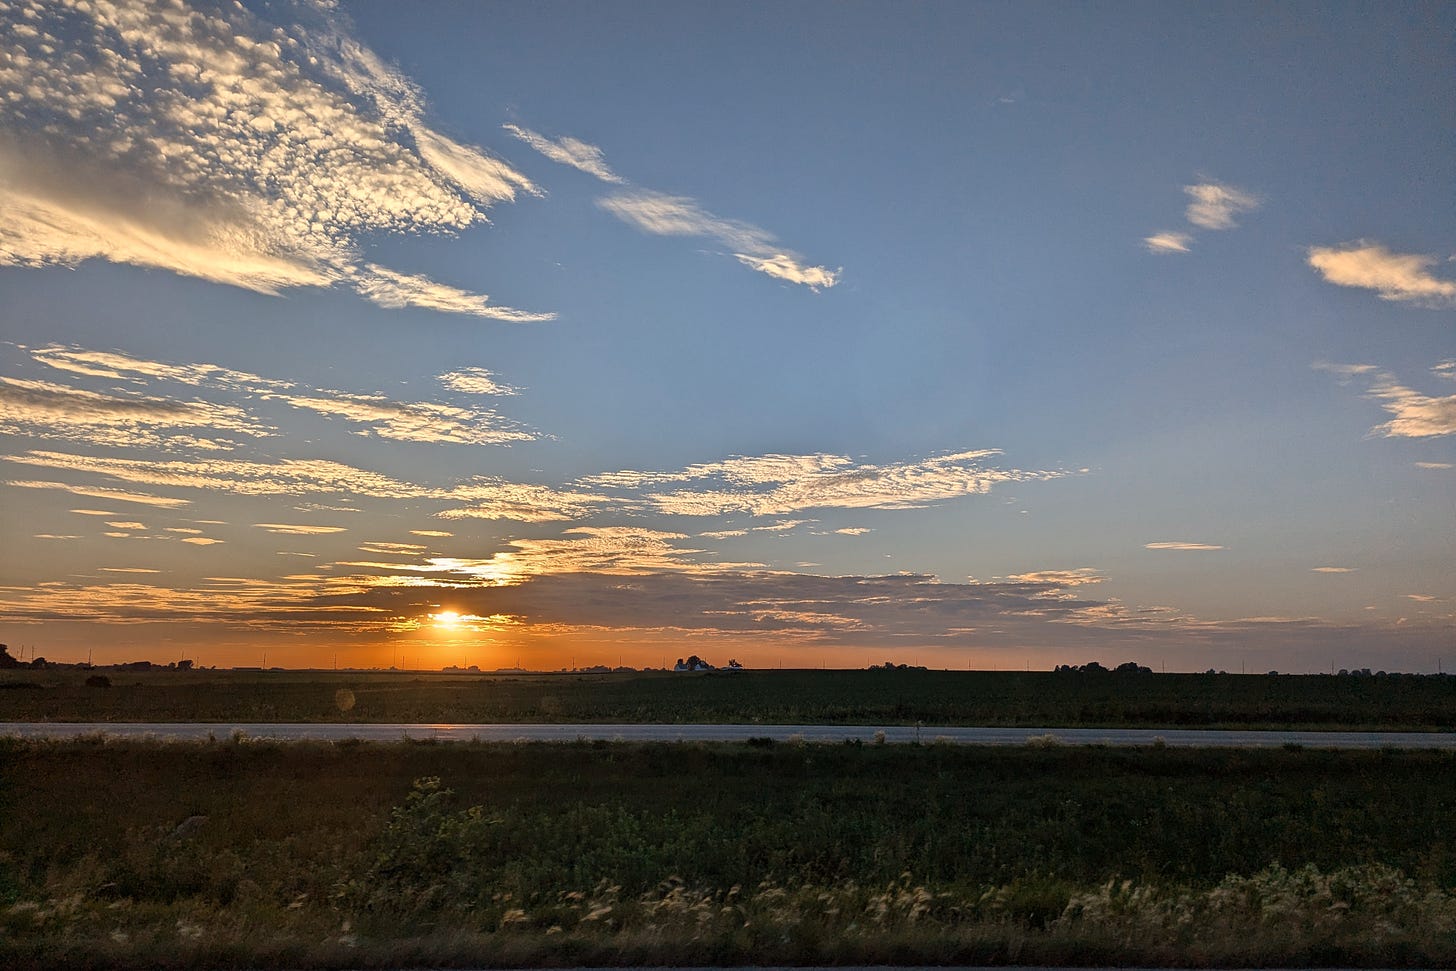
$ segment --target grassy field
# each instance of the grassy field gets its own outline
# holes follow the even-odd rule
[[[87,672],[76,670],[0,671],[0,721],[578,722],[876,724],[1035,726],[1456,730],[1456,677],[1398,675],[1360,676],[893,671],[756,671],[696,674],[508,675],[254,671],[108,672],[110,688],[86,687]],[[341,705],[339,691],[347,690],[353,706]]]
[[[0,742],[0,963],[3,967],[338,967],[807,962],[1454,966],[1456,953],[1456,754],[1418,751],[1230,750],[834,745],[427,744],[125,743],[99,739],[60,743]]]

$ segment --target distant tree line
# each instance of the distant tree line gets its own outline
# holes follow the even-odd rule
[[[1110,669],[1095,661],[1078,666],[1064,664],[1054,667],[1054,673],[1113,674],[1152,674],[1152,668],[1130,661],[1120,664],[1114,668]]]

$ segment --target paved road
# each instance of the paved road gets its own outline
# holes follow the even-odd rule
[[[1416,748],[1456,749],[1456,733],[1159,730],[1147,729],[1083,729],[869,726],[586,724],[308,724],[286,723],[7,723],[0,723],[0,736],[64,738],[97,733],[119,738],[150,738],[188,740],[225,739],[238,731],[255,738],[334,741],[346,739],[397,741],[407,738],[447,741],[571,741],[580,740],[693,742],[698,741],[741,741],[759,736],[784,741],[801,736],[807,742],[836,743],[854,739],[869,743],[882,731],[887,743],[936,742],[979,745],[1023,745],[1038,738],[1072,745],[1148,746],[1158,742],[1177,747],[1257,747],[1291,745],[1343,749]]]

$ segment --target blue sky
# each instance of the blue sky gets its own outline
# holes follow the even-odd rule
[[[963,669],[1134,659],[1173,670],[1362,667],[1432,671],[1456,643],[1456,152],[1456,14],[1445,4],[1260,5],[351,3],[347,4],[0,3],[0,542],[0,638],[57,659],[192,655],[204,663],[367,664],[652,664],[688,653],[760,664],[855,665],[891,658]]]

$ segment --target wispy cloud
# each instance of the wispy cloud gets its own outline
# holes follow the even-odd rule
[[[113,445],[226,450],[233,447],[234,442],[180,433],[182,429],[256,437],[269,434],[272,430],[233,405],[194,400],[185,401],[132,394],[108,394],[73,388],[51,382],[0,377],[0,433],[85,442],[103,440]]]
[[[454,505],[437,514],[450,520],[474,518],[540,522],[580,519],[604,507],[625,505],[623,501],[588,492],[484,477],[444,486],[413,483],[341,463],[325,460],[256,461],[223,457],[207,460],[151,460],[36,450],[5,456],[11,462],[110,478],[136,484],[255,496],[331,495],[383,499],[424,500]],[[15,485],[63,489],[77,494],[159,505],[181,505],[188,501],[142,496],[111,489],[50,483],[11,482]]]
[[[104,476],[135,484],[227,492],[237,495],[300,495],[321,493],[389,498],[421,498],[432,492],[384,475],[325,460],[291,460],[263,462],[232,459],[158,461],[107,456],[103,457],[38,450],[7,456],[7,461],[85,474]],[[46,483],[47,487],[62,488],[77,494],[162,505],[184,505],[187,500],[135,496],[115,490]]]
[[[176,364],[145,360],[118,353],[52,345],[29,352],[34,360],[68,374],[141,384],[171,382],[267,402],[279,402],[362,425],[357,434],[410,442],[473,444],[504,444],[535,439],[539,436],[493,411],[431,402],[399,402],[380,395],[316,389],[210,364]],[[158,431],[190,427],[262,438],[277,431],[234,404],[95,392],[51,383],[0,378],[0,430],[22,430],[32,435],[81,441],[103,441],[110,445],[181,447],[228,450],[236,443]],[[479,373],[455,372],[467,385],[490,373],[474,368]]]
[[[1260,203],[1258,198],[1245,190],[1215,182],[1205,182],[1183,187],[1185,192],[1191,200],[1186,210],[1186,218],[1192,225],[1211,230],[1225,230],[1236,227],[1235,216],[1256,209]]]
[[[1145,548],[1151,550],[1186,551],[1214,551],[1226,549],[1222,546],[1200,543],[1176,541],[1161,541],[1145,543]]]
[[[1343,574],[1356,572],[1355,568],[1332,566],[1319,566],[1312,568],[1312,572],[1327,574]]]
[[[54,369],[90,377],[96,377],[141,384],[151,380],[175,382],[196,387],[213,387],[235,392],[259,393],[290,388],[292,384],[208,363],[169,363],[138,358],[114,351],[96,351],[73,346],[54,344],[28,350],[33,359]]]
[[[1043,584],[1050,585],[1055,589],[1049,592],[1059,594],[1066,589],[1101,583],[1107,578],[1094,568],[1078,568],[1070,570],[1044,570],[1014,575],[1004,578],[1009,582],[1028,584]]]
[[[418,555],[424,552],[428,548],[420,544],[402,543],[383,541],[366,542],[357,548],[362,552],[375,554]]]
[[[749,223],[718,217],[702,208],[695,199],[643,189],[635,189],[597,200],[601,208],[637,229],[654,235],[699,237],[712,240],[726,247],[744,264],[776,278],[807,285],[814,289],[832,287],[840,281],[840,271],[808,265],[782,247],[770,233]]]
[[[1232,186],[1210,181],[1183,186],[1184,192],[1191,200],[1185,210],[1186,219],[1194,226],[1207,230],[1228,230],[1237,226],[1235,216],[1257,209],[1261,201],[1251,193]],[[1194,238],[1191,233],[1176,231],[1161,231],[1143,238],[1142,245],[1149,253],[1160,254],[1189,253]]]
[[[362,589],[437,586],[456,588],[513,586],[535,577],[575,573],[589,573],[619,577],[663,572],[688,572],[723,568],[717,564],[707,568],[694,559],[704,551],[679,545],[688,538],[682,534],[639,527],[616,526],[594,527],[583,526],[564,530],[559,537],[508,540],[506,549],[481,558],[438,557],[390,562],[366,561],[342,562],[335,566],[367,571],[350,575],[346,581]]]
[[[1145,248],[1154,253],[1189,253],[1192,239],[1190,234],[1178,232],[1160,232],[1153,235],[1145,237],[1143,241]]]
[[[809,264],[779,243],[771,233],[749,223],[718,217],[704,209],[696,199],[634,187],[599,200],[596,205],[637,229],[655,235],[697,237],[712,240],[729,249],[742,264],[771,277],[817,290],[836,286],[842,271]],[[504,129],[546,157],[588,173],[608,183],[629,186],[629,182],[608,168],[601,148],[568,136],[554,139],[514,124],[505,124]]]
[[[1448,470],[1454,467],[1452,463],[1432,462],[1425,462],[1424,461],[1414,463],[1415,467],[1424,470]]]
[[[375,264],[369,264],[352,278],[354,288],[363,296],[382,307],[393,309],[416,307],[443,312],[471,315],[517,323],[543,322],[555,319],[557,314],[530,312],[490,304],[487,295],[474,293],[434,281],[425,276],[401,273]]]
[[[6,30],[0,42],[0,88],[12,94],[0,104],[0,265],[70,265],[92,257],[156,268],[267,293],[294,287],[351,283],[373,298],[404,299],[380,274],[357,263],[360,238],[371,232],[457,232],[484,220],[484,207],[535,189],[522,174],[479,150],[450,140],[424,121],[423,100],[410,82],[348,36],[330,10],[319,8],[314,28],[271,24],[237,4],[215,8],[206,16],[179,16],[169,7],[143,0],[63,5],[18,1],[28,30]],[[482,305],[455,297],[421,305],[480,314]],[[414,291],[429,301],[428,287],[410,277]]]
[[[136,493],[105,487],[77,485],[51,481],[27,480],[9,480],[4,484],[14,487],[58,490],[81,496],[167,508],[175,508],[189,504],[190,500]]]
[[[776,279],[807,286],[812,290],[832,287],[838,283],[841,275],[839,270],[830,271],[824,267],[805,265],[798,260],[783,253],[766,256],[735,252],[735,257],[743,264]]]
[[[1394,417],[1389,421],[1370,429],[1373,435],[1395,438],[1428,438],[1456,434],[1456,394],[1445,396],[1429,396],[1401,384],[1394,375],[1371,365],[1345,365],[1318,363],[1313,367],[1335,374],[1344,379],[1361,378],[1370,384],[1365,397],[1380,403],[1383,409]]]
[[[439,375],[437,380],[448,389],[462,393],[498,396],[516,395],[520,392],[518,388],[497,381],[495,375],[482,367],[465,368]]]
[[[1456,304],[1456,280],[1437,276],[1430,271],[1439,261],[1433,256],[1394,253],[1378,243],[1358,241],[1335,247],[1310,247],[1307,253],[1308,264],[1328,282],[1341,286],[1374,290],[1383,299],[1442,309]]]
[[[258,523],[253,525],[274,534],[307,536],[312,535],[328,535],[347,531],[346,527],[269,523]]]
[[[358,395],[336,392],[327,398],[302,395],[284,396],[283,400],[296,407],[366,425],[358,434],[403,441],[469,444],[497,444],[534,440],[537,436],[491,411],[464,408],[428,402],[401,403],[376,395]]]
[[[554,139],[514,124],[504,124],[503,128],[535,150],[549,159],[570,166],[608,183],[620,184],[626,181],[607,166],[603,152],[596,146],[569,136]]]
[[[954,498],[985,493],[997,484],[1051,479],[1067,474],[1062,472],[1007,470],[985,467],[984,460],[1000,454],[997,450],[977,450],[931,457],[920,461],[874,465],[831,454],[740,456],[714,463],[695,465],[674,473],[617,472],[581,480],[599,486],[653,487],[681,483],[691,487],[649,493],[644,500],[661,513],[700,516],[746,513],[755,516],[782,515],[810,509],[847,508],[913,509]]]
[[[456,520],[463,519],[511,520],[522,522],[548,522],[580,519],[615,503],[602,495],[575,489],[561,489],[546,485],[508,482],[504,480],[478,480],[472,484],[452,490],[451,498],[466,500],[468,505],[444,510],[438,514],[440,518]]]

